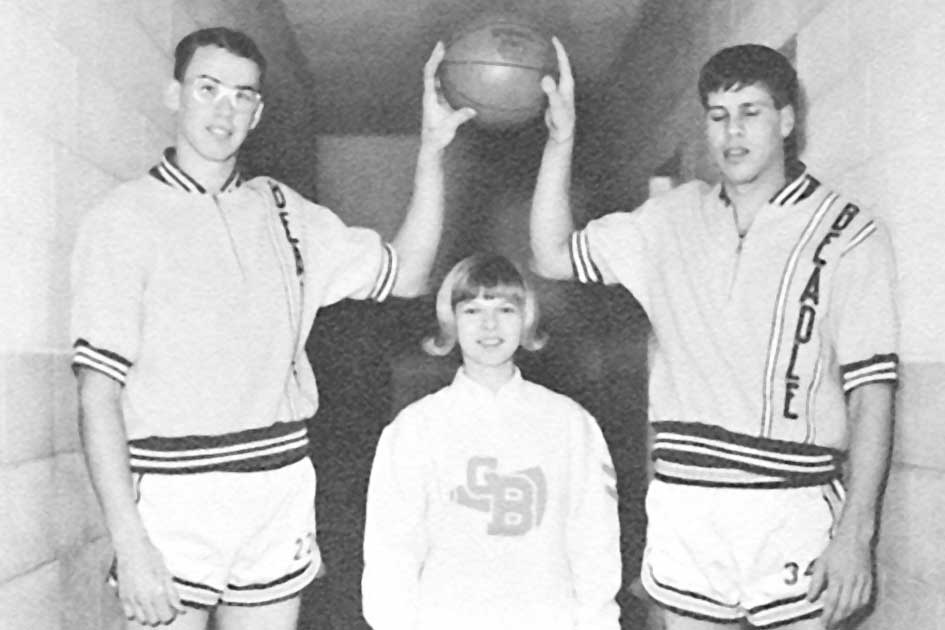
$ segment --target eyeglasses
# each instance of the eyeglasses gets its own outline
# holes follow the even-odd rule
[[[225,84],[213,77],[206,75],[200,75],[192,80],[193,95],[198,102],[205,104],[215,104],[222,98],[228,98],[234,110],[240,113],[251,113],[263,98],[261,92],[254,88],[242,86],[230,86]]]

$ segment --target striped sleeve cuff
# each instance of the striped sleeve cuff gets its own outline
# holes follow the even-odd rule
[[[586,229],[573,232],[570,238],[570,252],[571,262],[575,276],[581,284],[603,284],[603,278],[599,270],[592,260],[588,241],[588,237]]]
[[[369,299],[379,302],[383,302],[389,297],[396,280],[398,269],[398,260],[396,252],[390,243],[384,243],[384,251],[382,255],[382,263],[374,287],[369,295]]]
[[[898,378],[898,354],[878,354],[868,359],[840,366],[844,392],[846,393],[861,385],[876,382],[896,382]]]
[[[91,368],[117,381],[123,385],[125,384],[128,372],[132,363],[120,355],[93,346],[85,340],[80,338],[74,343],[72,364],[74,369],[82,366]]]

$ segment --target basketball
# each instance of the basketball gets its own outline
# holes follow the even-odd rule
[[[513,16],[489,15],[472,22],[448,40],[444,57],[439,69],[440,85],[449,104],[455,108],[469,107],[477,111],[474,122],[488,128],[509,128],[528,122],[544,111],[547,99],[540,86],[541,77],[550,74],[555,75],[557,63],[554,48],[548,38],[538,27],[524,19]]]

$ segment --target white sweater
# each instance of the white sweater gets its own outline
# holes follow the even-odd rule
[[[406,407],[382,434],[374,460],[368,495],[365,541],[365,569],[362,582],[364,615],[374,630],[502,630],[618,630],[619,609],[614,599],[622,581],[615,477],[609,452],[596,421],[575,401],[523,379],[519,373],[496,394],[466,377],[461,368],[452,384]]]

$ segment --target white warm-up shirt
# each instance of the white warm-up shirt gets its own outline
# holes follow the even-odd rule
[[[469,379],[460,368],[452,384],[406,407],[384,431],[376,452],[369,487],[364,551],[363,612],[374,630],[513,630],[618,630],[619,609],[614,599],[622,579],[615,475],[608,449],[596,421],[575,401],[522,378],[519,373],[496,393]]]

